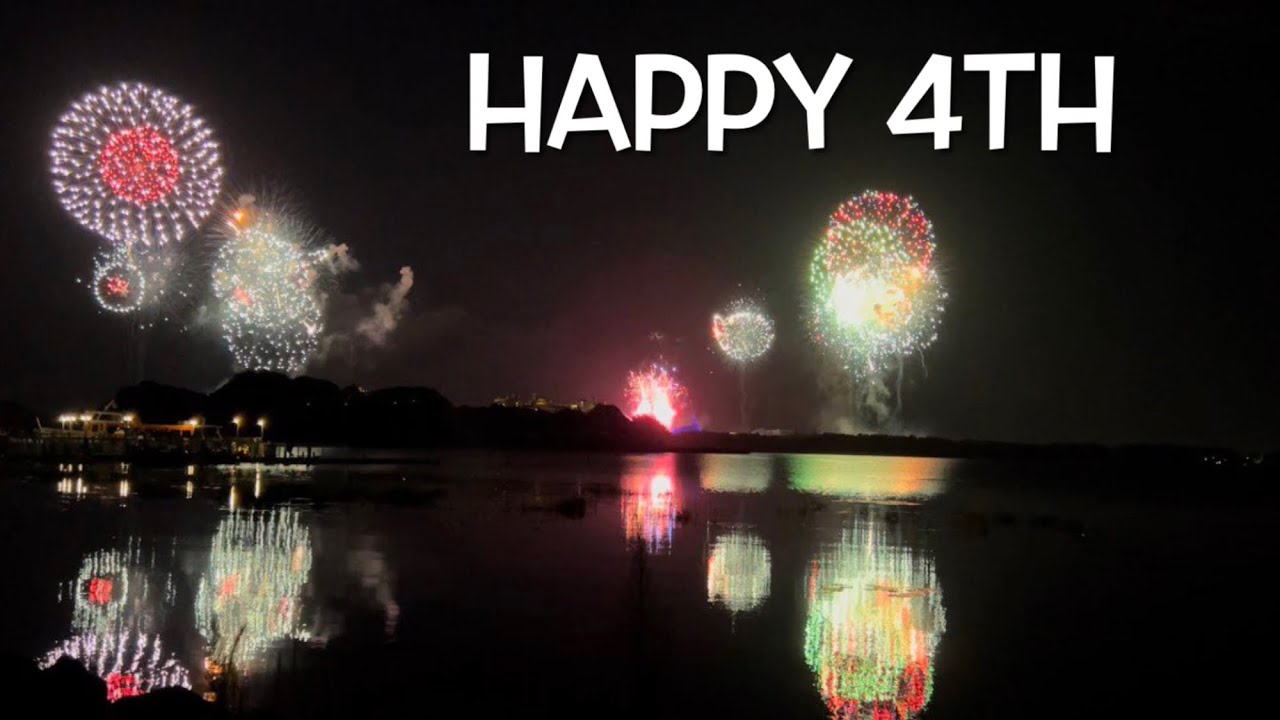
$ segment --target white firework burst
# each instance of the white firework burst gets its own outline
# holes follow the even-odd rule
[[[224,172],[212,130],[196,115],[193,107],[160,90],[138,83],[119,83],[87,94],[72,104],[53,129],[51,150],[53,185],[63,207],[83,226],[114,242],[156,246],[180,239],[208,218],[220,191]]]
[[[713,315],[712,322],[712,336],[723,353],[732,363],[744,365],[753,362],[762,356],[770,349],[775,337],[773,321],[754,303],[747,299],[741,299],[732,303],[720,313]]]
[[[226,239],[216,258],[213,271],[213,292],[217,301],[225,339],[239,367],[250,370],[264,370],[289,373],[299,372],[318,348],[323,326],[322,294],[316,283],[326,271],[326,255],[314,250],[315,231],[288,213],[256,207],[251,201],[234,210],[228,217]]]

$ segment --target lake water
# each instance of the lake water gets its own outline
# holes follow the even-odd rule
[[[1274,560],[1275,511],[1269,504],[1233,508],[1229,488],[1205,488],[1212,497],[1176,499],[1039,482],[1052,468],[914,458],[742,455],[444,454],[432,465],[370,467],[156,469],[64,466],[57,471],[3,471],[0,487],[0,551],[5,559],[0,651],[51,661],[65,652],[84,660],[118,697],[169,684],[187,685],[251,717],[395,716],[404,709],[471,716],[852,718],[1063,717],[1225,709],[1244,691],[1250,638],[1273,610],[1253,585]]]

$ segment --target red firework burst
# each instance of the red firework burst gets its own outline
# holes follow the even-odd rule
[[[115,297],[123,298],[128,296],[130,291],[130,283],[128,279],[120,276],[109,276],[105,282],[105,292],[109,295]]]
[[[638,371],[633,371],[629,374],[626,391],[626,398],[631,410],[631,417],[651,416],[669,430],[673,427],[675,419],[684,411],[687,400],[687,390],[675,379],[673,371],[656,363]]]
[[[173,192],[179,178],[180,158],[167,136],[151,127],[141,126],[116,132],[108,138],[99,157],[98,164],[101,177],[114,194],[136,205],[145,205],[158,201]]]

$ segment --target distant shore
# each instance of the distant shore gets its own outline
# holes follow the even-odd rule
[[[859,455],[1036,461],[1068,466],[1139,465],[1151,471],[1163,468],[1212,471],[1276,469],[1274,455],[1249,455],[1221,449],[1154,445],[1033,444],[955,440],[933,437],[829,434],[769,435],[697,431],[673,434],[656,433],[640,438],[585,435],[548,437],[506,437],[494,442],[435,442],[425,437],[419,446],[391,447],[314,444],[303,442],[267,442],[255,445],[258,452],[252,455],[229,453],[226,443],[192,443],[162,449],[120,443],[41,446],[37,439],[0,439],[0,459],[41,463],[124,462],[145,466],[170,466],[254,463],[270,465],[437,465],[441,455],[462,451],[501,452],[708,453],[746,454],[751,453]]]
[[[430,464],[435,454],[458,450],[505,451],[772,453],[912,456],[967,459],[1003,459],[1048,462],[1064,467],[1140,468],[1145,472],[1274,472],[1276,453],[1171,445],[1032,444],[880,434],[793,433],[784,431],[724,432],[697,430],[670,432],[651,417],[628,418],[617,406],[586,403],[562,407],[495,404],[486,407],[456,406],[431,388],[409,387],[369,390],[308,377],[293,378],[273,373],[247,372],[236,375],[209,394],[150,382],[122,387],[99,411],[77,411],[49,417],[8,407],[0,433],[0,458],[51,463],[111,461],[170,466],[257,462],[267,464]]]

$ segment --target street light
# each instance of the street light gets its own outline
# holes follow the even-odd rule
[[[260,439],[265,439],[265,429],[267,422],[266,418],[264,417],[257,420],[257,424],[261,430],[260,435]]]
[[[243,417],[237,414],[232,420],[232,422],[235,426],[235,435],[238,439],[240,432],[240,428],[243,422]]]

